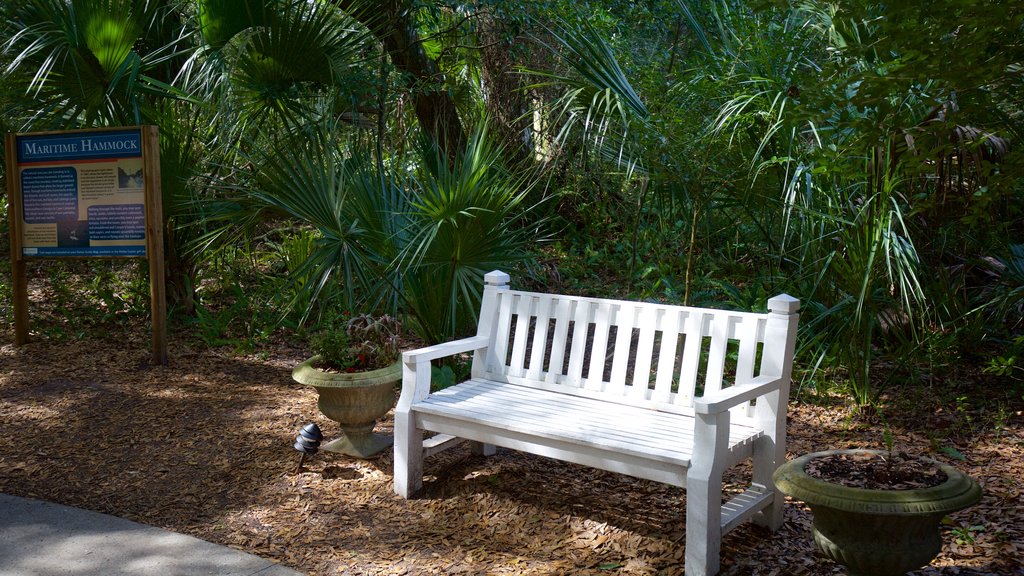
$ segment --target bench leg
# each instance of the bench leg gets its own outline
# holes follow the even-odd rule
[[[772,531],[778,530],[783,522],[783,511],[784,497],[780,491],[775,488],[772,475],[775,470],[785,459],[785,451],[777,449],[774,440],[769,437],[762,437],[754,447],[752,462],[752,483],[756,486],[763,486],[768,491],[774,493],[772,503],[752,518],[754,524],[765,527]]]
[[[775,488],[772,476],[777,467],[786,462],[786,405],[788,393],[781,391],[775,391],[759,399],[755,408],[757,418],[762,424],[765,434],[754,443],[752,458],[752,483],[763,487],[774,496],[771,504],[752,518],[754,523],[774,531],[778,530],[783,522],[784,495]]]
[[[720,568],[720,552],[722,536],[722,481],[724,473],[723,454],[728,445],[729,412],[717,415],[697,414],[694,431],[695,435],[694,452],[686,482],[686,513],[685,576],[716,576]]]
[[[394,429],[395,438],[394,447],[394,488],[396,493],[404,498],[409,498],[422,487],[423,465],[423,432],[415,427],[414,419],[411,413],[407,411],[396,411]]]
[[[701,478],[688,477],[686,489],[686,528],[685,551],[685,576],[713,576],[718,573],[720,565],[720,551],[722,535],[721,528],[722,507],[721,502],[722,472]]]
[[[496,446],[492,444],[487,444],[482,442],[470,441],[470,446],[472,454],[480,456],[493,456],[496,452]]]

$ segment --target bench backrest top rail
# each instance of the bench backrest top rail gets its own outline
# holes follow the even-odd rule
[[[501,284],[486,286],[478,333],[493,342],[486,354],[474,358],[474,376],[500,381],[536,386],[581,395],[620,399],[623,403],[691,410],[694,397],[753,379],[760,375],[771,375],[772,366],[782,366],[781,358],[766,362],[764,342],[770,314],[734,311],[518,291]]]

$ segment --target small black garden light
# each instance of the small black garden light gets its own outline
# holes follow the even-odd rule
[[[294,444],[293,447],[301,453],[296,472],[296,474],[301,473],[305,456],[315,454],[319,449],[323,436],[319,427],[314,423],[310,423],[301,428]]]

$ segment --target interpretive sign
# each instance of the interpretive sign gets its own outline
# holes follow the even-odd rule
[[[146,255],[145,195],[141,130],[134,130],[23,135],[16,136],[16,169],[21,192],[21,247],[23,256],[142,257]]]
[[[166,363],[164,336],[164,308],[163,235],[160,185],[158,132],[154,126],[26,134],[8,134],[6,142],[15,319],[15,341],[20,345],[28,340],[26,258],[145,258],[149,259],[154,331],[154,359],[160,364]]]

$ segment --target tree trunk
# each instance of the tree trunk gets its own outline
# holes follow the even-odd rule
[[[513,50],[517,42],[506,38],[508,33],[501,21],[486,15],[481,21],[478,33],[486,108],[495,130],[505,147],[518,162],[525,164],[532,161],[532,134],[529,102],[524,91],[524,76],[519,73]]]
[[[446,88],[446,81],[436,62],[426,55],[416,27],[412,4],[409,0],[386,0],[375,2],[372,10],[363,7],[358,0],[334,0],[335,4],[368,27],[386,50],[394,66],[405,74],[415,113],[422,129],[428,133],[449,159],[455,158],[465,147],[466,135],[456,107]]]

